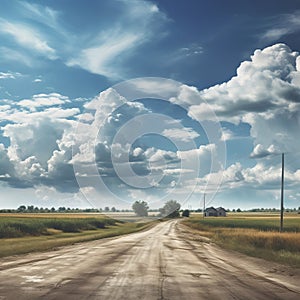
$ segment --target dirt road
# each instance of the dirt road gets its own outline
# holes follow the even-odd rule
[[[187,229],[176,220],[162,223],[146,231],[119,237],[78,244],[45,253],[31,254],[24,256],[13,257],[0,260],[0,299],[123,299],[210,299],[286,299],[300,299],[300,273],[288,268],[223,250],[213,245],[196,237]]]

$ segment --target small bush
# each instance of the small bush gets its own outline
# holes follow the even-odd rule
[[[187,209],[185,209],[182,213],[182,217],[189,217],[190,215],[190,211]]]

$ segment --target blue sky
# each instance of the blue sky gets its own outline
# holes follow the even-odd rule
[[[280,173],[280,152],[286,152],[286,207],[300,207],[300,162],[299,158],[300,94],[300,4],[296,1],[221,1],[170,1],[117,0],[111,1],[14,1],[2,0],[0,18],[0,189],[1,208],[16,207],[22,204],[42,206],[96,207],[113,206],[127,209],[134,200],[147,200],[155,208],[172,198],[181,202],[184,207],[200,207],[203,193],[207,194],[208,203],[229,208],[279,207]]]

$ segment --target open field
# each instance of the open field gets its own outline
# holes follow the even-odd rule
[[[67,214],[6,214],[0,216],[0,257],[18,254],[22,254],[35,251],[43,251],[62,246],[79,242],[92,240],[135,232],[152,225],[141,222],[120,222],[99,214],[98,215],[80,214],[73,215]]]
[[[239,251],[246,254],[291,265],[295,267],[300,267],[300,216],[296,214],[286,215],[284,219],[284,232],[278,233],[279,223],[279,215],[274,215],[268,214],[264,215],[260,214],[229,214],[228,217],[221,218],[209,217],[203,219],[201,215],[193,216],[188,220],[184,220],[184,224],[192,228],[197,230],[199,234],[210,238],[216,243],[226,248]]]

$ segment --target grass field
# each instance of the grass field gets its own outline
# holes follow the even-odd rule
[[[98,215],[80,214],[73,215],[72,214],[25,214],[20,216],[20,214],[6,214],[0,215],[0,257],[26,253],[36,251],[42,251],[73,243],[115,236],[135,232],[143,229],[151,225],[151,223],[133,222],[120,222],[99,214]]]
[[[223,247],[234,250],[253,256],[264,258],[270,260],[288,264],[296,267],[300,267],[300,216],[296,214],[286,215],[284,219],[284,232],[278,233],[279,223],[279,215],[271,214],[229,214],[228,217],[220,218],[209,217],[203,219],[202,216],[193,216],[189,219],[184,221],[185,224],[194,229],[198,230],[199,234],[210,238],[215,242]]]

